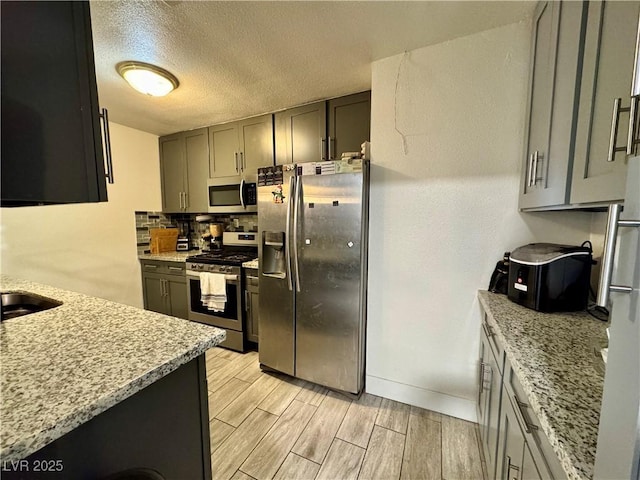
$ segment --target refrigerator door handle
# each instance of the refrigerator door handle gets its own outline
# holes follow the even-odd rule
[[[620,212],[622,208],[622,204],[609,204],[607,226],[605,234],[604,247],[598,292],[597,296],[596,305],[603,307],[608,308],[609,296],[609,292],[629,293],[633,290],[630,286],[611,285],[615,252],[616,247],[617,233],[619,227],[640,227],[640,220],[619,220]]]
[[[292,175],[289,180],[289,194],[290,198],[287,205],[285,235],[285,254],[287,282],[289,291],[293,290],[291,266],[291,228],[291,206],[294,200],[295,177]]]
[[[298,223],[300,204],[300,198],[302,187],[302,183],[301,178],[297,178],[295,184],[294,206],[293,233],[293,252],[295,271],[295,275],[296,291],[300,293],[299,261],[298,263]]]

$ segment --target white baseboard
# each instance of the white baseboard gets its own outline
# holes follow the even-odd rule
[[[367,375],[366,378],[365,388],[366,392],[379,396],[426,409],[472,422],[477,423],[476,405],[474,401],[429,390],[414,386],[399,383],[378,377]]]

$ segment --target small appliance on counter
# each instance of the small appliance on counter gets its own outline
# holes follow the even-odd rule
[[[588,300],[592,259],[592,251],[590,246],[574,246],[545,243],[534,243],[517,248],[511,253],[509,267],[508,298],[514,302],[537,311],[546,312],[574,311],[586,309]]]

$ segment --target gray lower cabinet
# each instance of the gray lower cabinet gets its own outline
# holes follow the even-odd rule
[[[203,353],[160,379],[87,421],[21,461],[20,465],[32,466],[31,470],[2,467],[2,480],[47,479],[172,479],[211,480],[217,476],[211,472],[211,453],[208,396],[205,357]],[[54,462],[61,470],[47,470]]]
[[[478,421],[481,433],[481,442],[489,476],[493,478],[495,472],[499,426],[502,382],[502,370],[504,362],[504,352],[500,357],[499,362],[496,356],[496,350],[504,351],[498,347],[492,347],[491,342],[495,344],[494,335],[485,320],[482,326],[480,349],[479,374],[479,383],[477,405]]]
[[[187,212],[194,213],[206,211],[208,207],[207,190],[207,181],[209,174],[209,149],[207,128],[173,134],[159,138],[162,189],[163,211],[168,212]]]
[[[247,339],[252,342],[259,343],[259,294],[258,271],[253,269],[247,269],[245,272],[245,301],[246,323],[246,329]]]
[[[588,12],[585,32],[582,76],[580,88],[579,107],[571,192],[571,203],[610,202],[623,199],[625,190],[627,145],[629,130],[630,107],[634,69],[638,67],[635,61],[640,2],[594,1],[588,3]]]
[[[273,118],[272,114],[268,114],[231,123],[216,125],[209,127],[209,141],[210,147],[209,168],[210,178],[234,177],[242,175],[247,180],[257,180],[257,167],[273,165],[274,148],[273,143]]]
[[[480,440],[483,450],[489,479],[512,480],[546,479],[565,478],[566,475],[556,455],[541,428],[538,420],[529,407],[527,398],[518,379],[505,354],[504,346],[500,343],[494,330],[489,324],[486,313],[482,311],[483,320],[481,332],[477,406]]]
[[[573,131],[577,112],[577,106],[574,98],[579,72],[580,62],[583,2],[554,2],[539,2],[534,16],[529,83],[529,100],[526,121],[526,136],[519,204],[519,208],[535,208],[562,205],[568,202]]]
[[[188,310],[187,287],[185,272],[185,264],[178,262],[169,262],[145,260],[141,260],[142,275],[144,302],[144,308],[152,311],[182,318],[188,319]]]

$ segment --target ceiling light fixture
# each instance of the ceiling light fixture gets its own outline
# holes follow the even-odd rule
[[[134,61],[126,61],[116,64],[116,70],[130,86],[141,93],[153,96],[165,96],[179,86],[179,81],[175,76],[166,70],[151,64]]]

